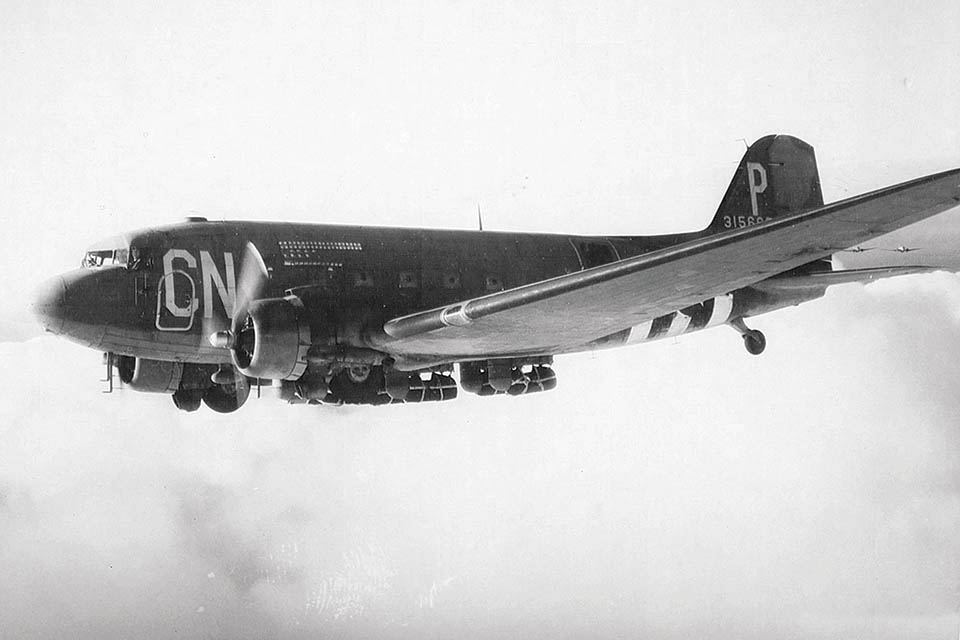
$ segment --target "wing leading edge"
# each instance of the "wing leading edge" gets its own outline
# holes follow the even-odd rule
[[[551,353],[620,331],[648,320],[755,283],[960,205],[960,168],[917,179],[751,227],[724,232],[621,261],[390,320],[383,327],[384,335],[375,339],[383,349],[397,354],[465,356],[516,353]]]

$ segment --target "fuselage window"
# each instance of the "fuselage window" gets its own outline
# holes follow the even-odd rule
[[[374,283],[373,277],[369,273],[365,272],[359,272],[354,274],[353,282],[355,287],[373,287]]]
[[[460,287],[460,277],[459,273],[447,272],[442,275],[442,284],[445,289],[456,289]]]
[[[584,269],[598,266],[616,261],[618,259],[615,251],[612,245],[606,242],[578,242],[576,246],[580,257],[581,263]]]
[[[398,285],[400,289],[417,288],[418,286],[418,279],[416,273],[409,271],[400,271],[399,276]]]
[[[502,281],[499,277],[493,276],[486,276],[485,281],[485,287],[487,291],[500,291],[504,289]]]

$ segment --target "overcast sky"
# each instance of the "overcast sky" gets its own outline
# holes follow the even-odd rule
[[[928,2],[922,8],[844,3],[633,5],[442,3],[401,10],[398,4],[60,3],[0,3],[0,241],[7,277],[0,317],[11,341],[0,343],[9,383],[0,406],[0,635],[47,637],[553,637],[906,638],[957,637],[960,594],[960,280],[948,273],[837,289],[825,299],[754,321],[770,342],[762,358],[749,357],[735,332],[722,328],[670,342],[557,360],[560,389],[540,397],[482,399],[419,407],[317,409],[253,401],[233,416],[176,413],[168,397],[129,393],[101,395],[99,355],[52,338],[31,338],[19,324],[33,283],[76,265],[86,246],[100,237],[189,216],[469,228],[480,202],[487,228],[600,234],[680,231],[706,227],[743,152],[743,143],[772,132],[797,135],[815,146],[827,201],[960,164],[960,5]]]

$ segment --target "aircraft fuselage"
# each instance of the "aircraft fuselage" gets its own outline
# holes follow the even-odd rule
[[[278,297],[299,288],[315,302],[320,315],[310,321],[334,343],[357,347],[383,346],[382,324],[392,318],[586,269],[683,242],[696,234],[677,234],[642,238],[604,237],[257,222],[212,222],[196,220],[145,230],[96,245],[87,254],[92,263],[47,282],[37,308],[46,329],[100,351],[152,359],[210,363],[230,363],[229,351],[210,345],[209,335],[230,325],[244,248],[248,241],[258,248],[271,275],[263,297]],[[652,335],[634,336],[634,340],[672,335],[707,326],[709,316],[673,325],[666,317]],[[566,350],[589,349],[622,344],[628,336],[593,336],[581,345],[566,345]],[[479,357],[505,355],[475,353],[462,356]]]

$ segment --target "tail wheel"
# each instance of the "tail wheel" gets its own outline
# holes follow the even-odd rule
[[[758,330],[749,330],[743,334],[743,338],[745,347],[748,352],[753,355],[759,355],[765,350],[766,344],[766,340],[764,334]]]

